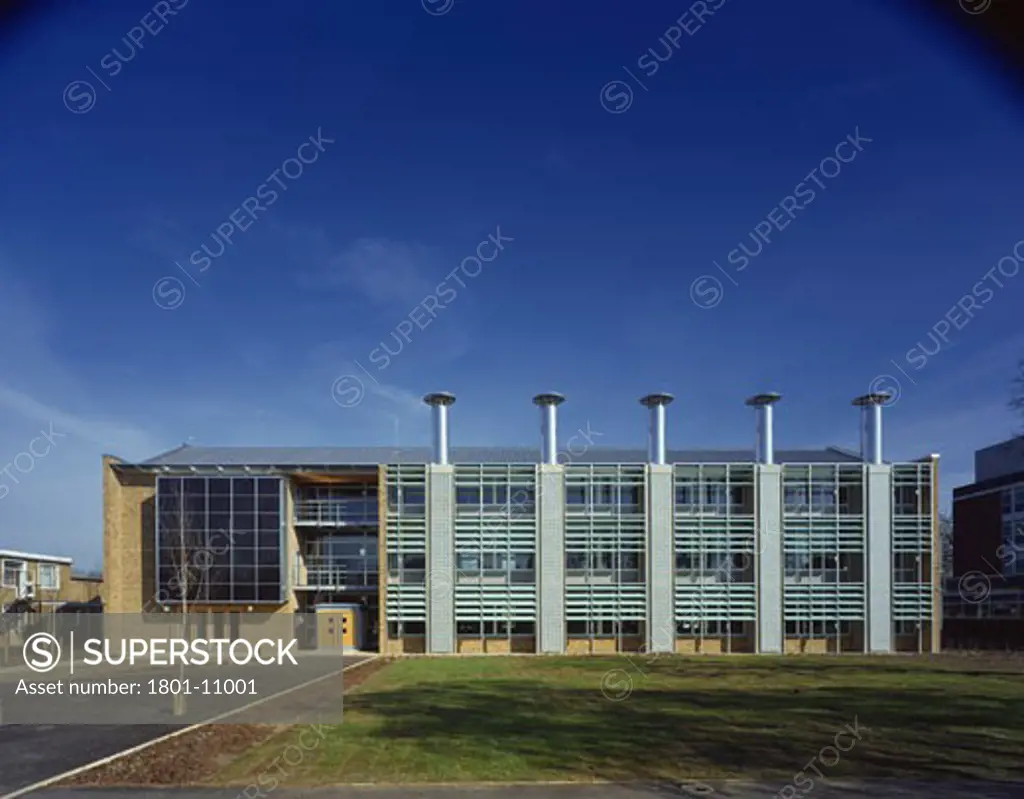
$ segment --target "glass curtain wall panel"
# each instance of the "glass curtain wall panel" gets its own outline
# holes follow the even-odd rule
[[[645,502],[646,470],[643,465],[567,465],[565,469],[566,492],[565,553],[566,584],[565,611],[568,637],[575,639],[613,638],[621,643],[623,639],[646,635],[646,547]]]
[[[455,466],[455,613],[457,638],[508,638],[536,635],[537,591],[537,503],[536,468],[533,464],[469,465]]]
[[[933,558],[933,519],[932,464],[928,462],[893,465],[892,533],[893,541],[893,612],[894,634],[901,636],[913,635],[918,637],[919,647],[925,647],[925,625],[933,620],[932,562]]]
[[[865,484],[863,463],[850,464],[786,464],[783,468],[783,496],[784,620],[786,638],[831,639],[839,643],[854,623],[863,624],[866,618],[865,605]]]
[[[725,638],[727,648],[731,648],[732,640],[753,627],[743,623],[756,621],[756,548],[754,467],[750,464],[675,464],[674,469],[675,513],[675,617],[677,638]]]
[[[426,612],[426,467],[422,465],[392,465],[387,467],[387,549],[386,619],[389,638],[425,636]]]
[[[221,476],[217,477],[157,477],[156,547],[158,592],[171,603],[180,603],[183,598],[196,603],[280,603],[284,601],[282,491],[282,480],[276,477]]]

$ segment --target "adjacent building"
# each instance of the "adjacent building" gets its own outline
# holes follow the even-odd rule
[[[1017,437],[979,450],[975,454],[975,482],[953,489],[954,572],[945,589],[946,637],[950,644],[960,647],[1024,648],[1024,437]]]
[[[759,395],[748,400],[759,422],[756,451],[675,450],[666,445],[667,393],[642,398],[651,419],[648,450],[602,448],[580,435],[560,445],[557,422],[560,394],[538,394],[543,433],[541,448],[449,447],[449,416],[455,397],[442,393],[425,397],[434,414],[432,448],[285,448],[184,446],[136,464],[104,457],[104,596],[108,613],[175,608],[186,600],[190,611],[315,613],[351,647],[397,653],[601,653],[623,651],[760,653],[938,651],[940,638],[937,455],[904,464],[882,460],[881,414],[886,395],[861,396],[862,449],[774,450],[772,414],[779,395]]]
[[[73,573],[73,562],[71,558],[55,556],[4,549],[0,549],[0,609],[5,609],[20,602],[34,609],[53,610],[69,602],[82,603],[99,601],[101,580],[98,576],[86,576]]]

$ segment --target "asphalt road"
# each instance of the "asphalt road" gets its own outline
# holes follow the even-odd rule
[[[335,673],[357,661],[347,657],[340,651],[295,652],[296,664],[262,666],[258,664],[190,667],[111,666],[79,667],[72,672],[64,662],[45,673],[36,673],[24,667],[0,670],[0,723],[7,725],[76,724],[176,725],[197,723]],[[245,723],[289,723],[293,721],[289,703],[282,699],[245,711]],[[176,707],[174,693],[183,695],[184,705]],[[291,696],[299,703],[303,691],[295,691]],[[118,686],[121,690],[110,693],[110,685]],[[105,690],[95,693],[85,693],[98,687]]]
[[[671,785],[541,785],[537,786],[475,787],[342,787],[311,789],[278,789],[273,794],[274,799],[646,799],[662,798],[687,799],[696,795]],[[1024,785],[980,782],[964,783],[881,780],[877,781],[847,781],[816,784],[813,790],[813,799],[967,799],[1019,799],[1024,793]],[[71,789],[46,791],[33,795],[35,799],[131,799],[240,799],[242,787],[230,789],[89,790],[87,794]],[[727,799],[771,799],[776,796],[781,786],[777,783],[735,782],[710,782],[715,792],[702,795]]]
[[[12,724],[7,722],[26,713],[25,699],[40,700],[47,704],[36,706],[49,713],[57,712],[57,701],[63,697],[17,697],[12,708],[7,708],[13,697],[9,694],[22,678],[40,681],[46,676],[11,669],[0,673],[0,695],[3,699],[3,722],[0,726],[0,799],[11,792],[154,739],[180,728],[211,719],[244,703],[237,698],[226,697],[192,696],[187,699],[187,716],[175,718],[170,712],[171,706],[168,697],[150,699],[152,706],[139,711],[145,717],[159,711],[165,723],[105,723],[127,712],[127,707],[110,706],[110,697],[83,697],[84,705],[76,713],[86,710],[97,723],[71,724]],[[337,679],[298,689],[288,696],[266,703],[263,708],[276,708],[259,714],[277,717],[287,712],[303,717],[326,708],[328,698],[324,693],[328,685],[337,686]],[[308,664],[303,672],[311,680],[330,666],[330,671],[357,663],[366,657],[349,655],[342,657],[319,656],[320,662]],[[254,711],[244,711],[225,719],[225,723],[259,722],[266,719],[252,716]],[[326,723],[336,720],[330,707],[326,716],[317,715]],[[81,679],[102,680],[105,675],[86,675]],[[113,705],[126,704],[132,699],[127,697]],[[258,697],[245,697],[250,702]],[[149,679],[148,671],[142,678]],[[51,681],[62,677],[52,676]]]

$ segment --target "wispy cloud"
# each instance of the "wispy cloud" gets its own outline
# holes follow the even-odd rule
[[[369,379],[365,382],[369,393],[382,399],[391,404],[404,413],[419,416],[427,415],[428,409],[423,400],[424,394],[408,390],[399,386],[377,382]]]
[[[343,248],[336,248],[323,233],[316,233],[306,241],[318,252],[314,257],[317,268],[302,281],[317,288],[342,288],[355,291],[372,302],[390,306],[403,306],[417,302],[430,293],[437,280],[432,278],[441,268],[442,262],[435,250],[420,244],[398,241],[386,238],[359,238]]]
[[[111,452],[117,451],[136,457],[145,457],[152,453],[157,443],[152,435],[136,427],[115,422],[90,419],[77,416],[45,403],[27,394],[0,383],[0,406],[40,424],[52,424],[63,434],[72,436]]]

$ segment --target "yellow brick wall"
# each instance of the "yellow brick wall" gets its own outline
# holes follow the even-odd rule
[[[118,475],[112,467],[121,461],[111,456],[104,456],[102,461],[103,509],[103,584],[102,595],[107,613],[138,613],[149,603],[151,608],[155,601],[155,476],[146,474]]]
[[[62,583],[62,592],[66,601],[77,602],[88,602],[93,600],[102,595],[102,581],[98,579],[71,578],[66,587]]]
[[[298,608],[298,600],[294,587],[296,580],[296,568],[298,561],[299,541],[294,522],[294,487],[289,480],[284,480],[284,504],[282,511],[285,528],[285,550],[283,554],[285,570],[285,603],[273,612],[294,613]]]

